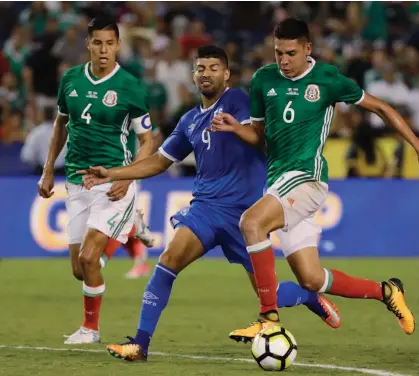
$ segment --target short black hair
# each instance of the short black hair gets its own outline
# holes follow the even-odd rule
[[[118,40],[119,40],[119,29],[117,24],[115,20],[108,16],[102,15],[92,19],[88,25],[88,37],[92,37],[94,31],[97,30],[113,30],[115,33]]]
[[[310,39],[310,35],[308,26],[306,22],[295,18],[287,18],[276,26],[274,30],[274,34],[275,38],[280,39],[292,40],[297,39],[306,39],[308,42]]]
[[[205,45],[198,48],[196,58],[215,58],[219,59],[228,69],[228,59],[227,55],[223,49],[215,45]]]

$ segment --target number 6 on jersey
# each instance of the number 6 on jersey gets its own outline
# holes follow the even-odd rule
[[[88,124],[90,124],[91,116],[88,112],[88,111],[92,105],[90,102],[85,108],[82,113],[81,118],[85,120],[86,120],[87,125]]]
[[[291,108],[292,101],[289,101],[287,105],[284,110],[283,114],[283,118],[284,122],[288,123],[292,123],[294,120],[295,115],[295,111]]]

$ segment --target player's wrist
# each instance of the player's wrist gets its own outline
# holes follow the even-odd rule
[[[45,164],[44,167],[43,171],[43,175],[53,175],[54,171],[54,169],[53,165],[47,164]]]

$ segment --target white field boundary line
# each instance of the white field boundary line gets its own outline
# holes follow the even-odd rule
[[[296,366],[310,368],[317,368],[361,373],[378,376],[408,376],[408,375],[373,369],[338,366],[331,364],[315,364],[295,362],[292,366]],[[229,362],[236,362],[253,363],[255,360],[244,358],[214,357],[210,356],[203,356],[183,354],[177,354],[161,352],[150,352],[149,355],[154,356],[174,357],[187,359],[200,360],[222,361]],[[105,353],[105,350],[100,349],[66,348],[35,347],[29,346],[21,346],[0,344],[0,349],[30,350],[45,351],[72,352],[101,353]]]

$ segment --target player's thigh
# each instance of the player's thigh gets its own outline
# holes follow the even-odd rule
[[[184,208],[175,214],[170,219],[171,224],[174,229],[181,227],[187,227],[199,240],[203,248],[203,252],[205,253],[212,249],[217,245],[216,236],[216,224],[219,219],[214,212],[214,208],[204,203],[198,202],[194,202],[190,207]]]
[[[81,244],[87,229],[87,223],[89,215],[89,207],[91,203],[91,196],[89,192],[80,185],[78,185],[66,182],[66,187],[68,195],[66,202],[66,207],[69,219],[67,228],[68,238],[68,243],[71,245]]]
[[[159,259],[160,263],[178,272],[182,271],[186,267],[199,258],[204,254],[204,247],[197,235],[188,227],[180,225],[176,227],[174,235]]]
[[[129,234],[133,228],[135,211],[136,189],[135,181],[130,185],[125,197],[117,201],[110,201],[107,195],[106,195],[112,184],[105,184],[95,187],[90,191],[94,198],[91,203],[89,217],[87,222],[87,226],[100,232],[122,243],[126,243]]]
[[[253,273],[253,269],[250,258],[246,248],[246,245],[238,224],[243,211],[231,208],[217,208],[215,212],[217,216],[216,236],[217,242],[220,245],[225,256],[230,263],[241,264],[248,273]]]
[[[300,285],[310,290],[318,291],[323,286],[324,278],[324,271],[320,261],[317,247],[321,229],[315,222],[313,214],[312,216],[302,221],[293,228],[287,231],[282,230],[278,230],[277,234],[279,239],[281,248],[288,262]]]
[[[247,234],[257,231],[262,231],[265,235],[275,230],[284,226],[284,212],[281,203],[274,197],[270,195],[266,195],[260,199],[251,207],[242,214],[240,221],[240,228],[246,239]]]
[[[283,174],[267,191],[267,195],[275,198],[280,204],[283,210],[283,224],[282,228],[285,230],[291,229],[305,219],[311,217],[320,208],[327,196],[328,190],[327,184],[316,181],[309,181],[313,179],[302,172],[297,171],[293,171]]]

